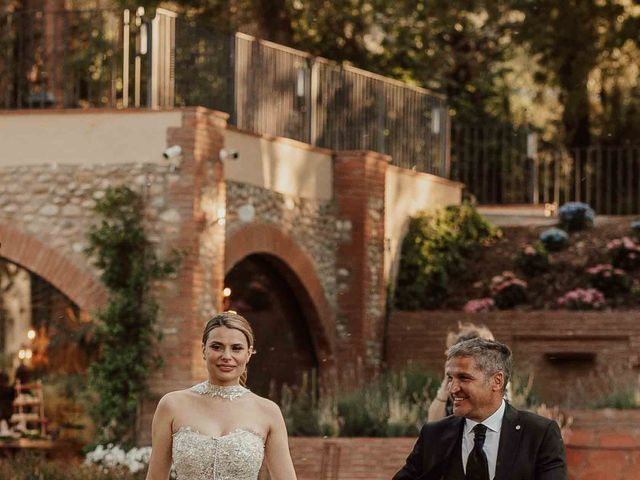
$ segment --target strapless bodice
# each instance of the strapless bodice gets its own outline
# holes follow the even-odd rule
[[[264,439],[256,433],[242,429],[235,430],[223,436],[215,437],[203,434],[190,427],[182,427],[173,434],[173,445],[172,449],[173,461],[178,480],[257,480],[264,456]]]

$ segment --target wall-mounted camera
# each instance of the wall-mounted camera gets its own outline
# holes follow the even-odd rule
[[[228,160],[237,160],[239,157],[239,153],[237,150],[233,149],[227,149],[225,148],[220,150],[220,152],[219,157],[221,161]]]
[[[163,157],[166,159],[172,159],[177,157],[181,155],[182,154],[182,150],[181,146],[177,145],[173,145],[173,146],[166,148],[163,152]]]

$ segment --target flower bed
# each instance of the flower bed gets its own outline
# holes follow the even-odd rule
[[[621,265],[630,266],[636,261],[635,242],[640,242],[637,238],[631,237],[631,217],[601,218],[593,228],[571,233],[569,247],[558,252],[549,252],[548,257],[535,251],[540,234],[547,227],[533,226],[502,227],[503,236],[490,244],[476,249],[466,260],[465,269],[449,278],[449,292],[444,304],[439,308],[461,310],[469,300],[489,297],[491,279],[505,271],[512,271],[527,284],[526,292],[527,300],[514,308],[527,310],[544,309],[551,310],[565,308],[557,303],[558,299],[567,293],[578,288],[586,289],[594,286],[586,270],[601,264],[610,264],[614,260]],[[616,309],[640,308],[640,268],[625,271],[630,280],[628,289],[607,295],[607,304],[605,308]],[[623,240],[627,235],[635,244]]]

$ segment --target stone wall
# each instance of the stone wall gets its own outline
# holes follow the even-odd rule
[[[336,304],[336,247],[338,240],[338,226],[333,202],[299,197],[288,196],[250,184],[226,181],[226,236],[230,237],[248,223],[257,223],[273,225],[291,237],[311,258],[328,302],[334,309]]]
[[[9,166],[0,168],[0,224],[33,239],[53,250],[87,275],[97,278],[98,272],[87,260],[83,250],[87,247],[87,231],[97,220],[93,210],[97,200],[103,198],[106,188],[121,185],[127,185],[145,197],[147,225],[151,237],[162,251],[166,251],[176,235],[176,224],[181,222],[177,212],[167,200],[168,189],[179,180],[179,175],[170,172],[168,166],[151,164],[88,165],[41,164],[30,166]],[[4,235],[2,239],[2,254],[10,260],[18,261],[8,253],[24,241]],[[35,271],[69,295],[65,285],[60,285],[57,278]],[[34,261],[43,254],[34,243],[34,251],[22,253]],[[31,262],[22,265],[30,270],[35,267]]]
[[[497,339],[508,344],[513,349],[517,372],[522,376],[533,372],[533,390],[548,402],[565,403],[576,406],[597,400],[615,391],[633,386],[637,380],[640,367],[640,324],[637,311],[586,312],[568,311],[523,311],[516,310],[473,314],[451,311],[392,312],[388,330],[387,361],[391,368],[398,369],[412,363],[434,373],[443,372],[445,340],[448,331],[457,329],[458,322],[472,322],[488,326]]]
[[[183,155],[169,161],[162,161],[161,150],[156,151],[158,162],[118,162],[114,160],[104,163],[58,162],[43,156],[39,165],[33,162],[28,166],[13,166],[20,160],[0,158],[0,225],[1,255],[40,276],[67,295],[83,310],[90,313],[104,303],[107,294],[99,281],[99,273],[84,254],[88,230],[99,220],[93,209],[109,187],[125,185],[140,193],[144,200],[144,217],[146,230],[159,255],[164,258],[175,249],[183,254],[179,272],[155,284],[153,291],[160,305],[159,324],[163,334],[162,345],[163,369],[150,379],[150,387],[157,395],[191,384],[205,375],[199,339],[204,320],[221,308],[224,261],[225,229],[217,220],[217,205],[224,207],[224,187],[221,163],[216,160],[223,145],[222,132],[226,126],[226,115],[197,108],[183,110],[179,115],[181,126],[167,128],[167,121],[160,122],[165,145],[181,145]],[[144,405],[140,419],[141,442],[145,442],[154,405]],[[111,153],[117,159],[118,146],[116,142]],[[176,115],[175,111],[169,118],[171,125]],[[140,121],[147,116],[133,115]]]

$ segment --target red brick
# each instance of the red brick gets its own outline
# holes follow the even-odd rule
[[[600,446],[605,447],[635,447],[640,448],[640,441],[633,436],[629,434],[617,433],[610,433],[608,434],[601,434],[599,438]]]

